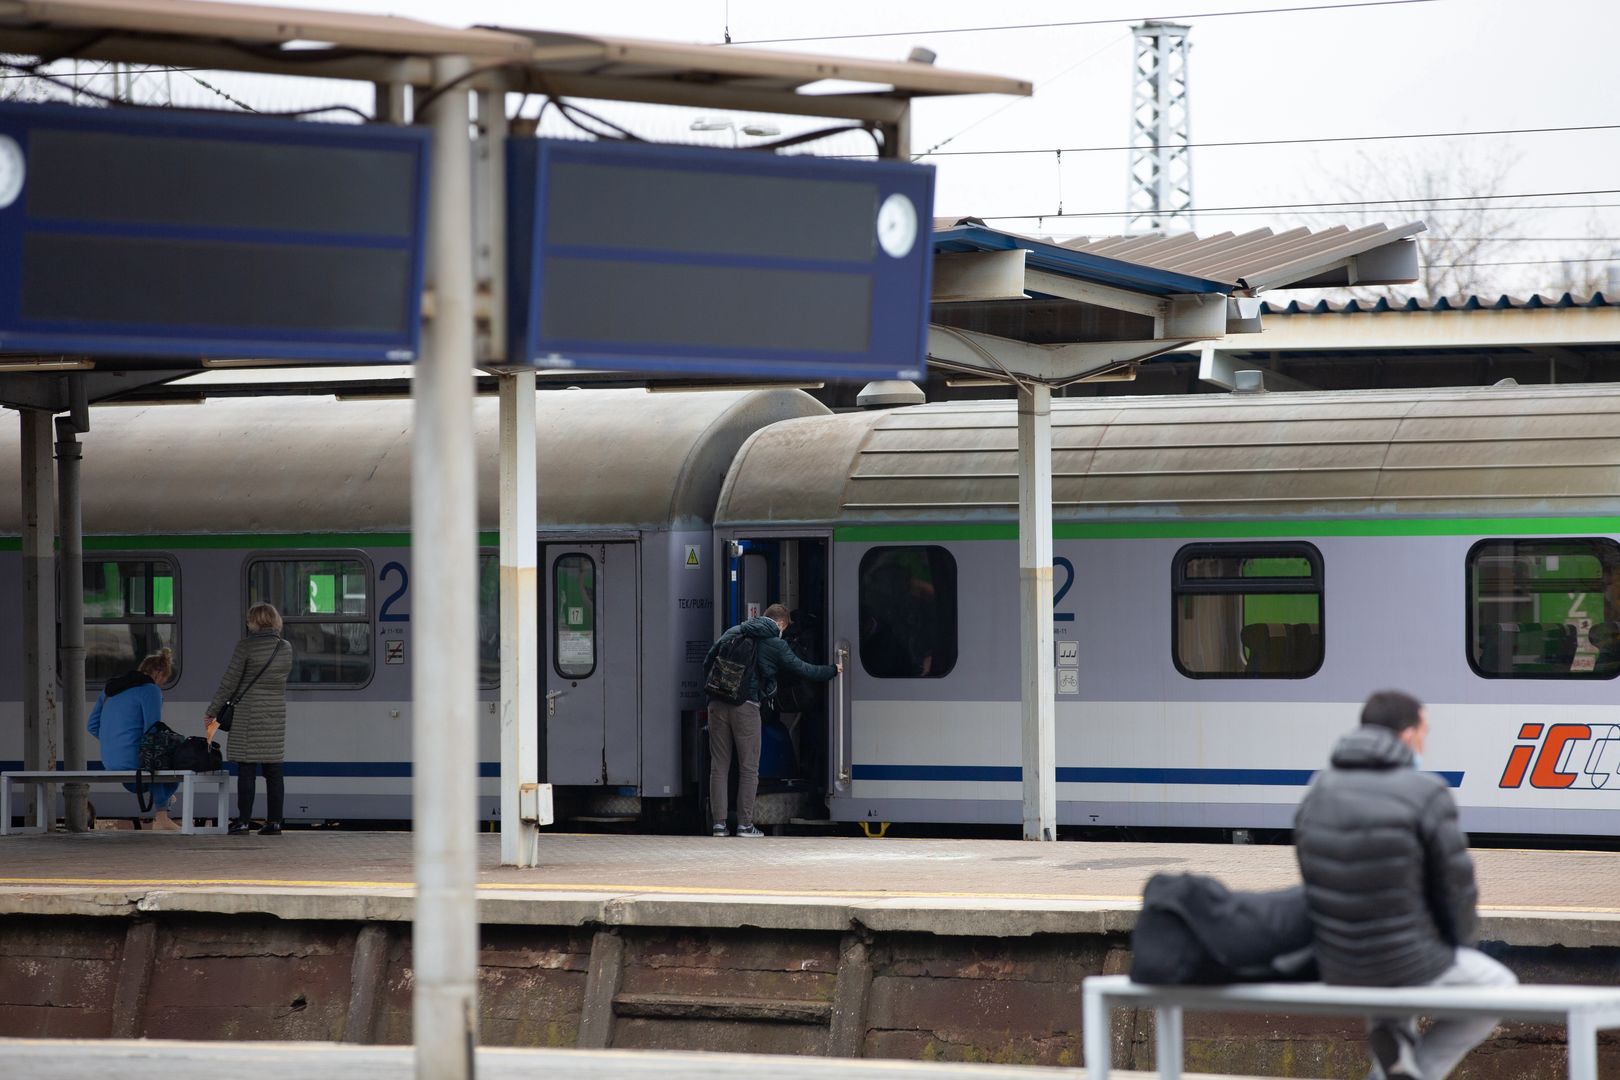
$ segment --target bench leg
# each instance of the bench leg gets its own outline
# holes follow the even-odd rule
[[[1161,1080],[1181,1080],[1183,1059],[1183,1014],[1180,1006],[1161,1006],[1156,1009],[1156,1051],[1155,1066]]]
[[[0,776],[0,835],[8,835],[12,832],[11,823],[11,797],[12,783],[9,777]]]
[[[33,785],[35,793],[35,823],[33,827],[24,830],[39,833],[48,833],[53,829],[55,817],[54,810],[55,798],[54,800],[55,788],[46,782]]]
[[[1597,1061],[1597,1029],[1591,1018],[1577,1014],[1570,1016],[1567,1028],[1568,1052],[1568,1075],[1571,1080],[1598,1080]]]
[[[1088,1080],[1108,1080],[1111,1064],[1111,1014],[1106,997],[1099,992],[1083,987],[1083,1051]]]
[[[194,821],[195,801],[194,774],[188,773],[182,777],[181,793],[182,797],[182,819],[181,832],[185,835],[191,835],[195,834]]]

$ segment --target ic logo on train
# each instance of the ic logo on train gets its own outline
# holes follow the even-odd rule
[[[1525,786],[1540,789],[1620,789],[1620,726],[1576,724],[1523,724],[1518,734],[1518,741],[1511,750],[1498,787],[1516,789]]]

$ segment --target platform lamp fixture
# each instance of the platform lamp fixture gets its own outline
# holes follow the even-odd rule
[[[689,130],[697,132],[712,132],[724,130],[730,131],[734,148],[739,148],[739,133],[753,137],[766,138],[781,135],[780,128],[765,124],[746,124],[739,127],[735,121],[710,119],[700,117],[690,123]]]

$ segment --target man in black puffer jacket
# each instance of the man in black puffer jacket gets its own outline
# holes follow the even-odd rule
[[[1510,985],[1517,981],[1510,971],[1474,948],[1477,920],[1474,868],[1451,794],[1442,778],[1417,770],[1429,727],[1424,706],[1398,690],[1373,693],[1363,708],[1360,727],[1342,738],[1332,752],[1331,767],[1316,776],[1295,817],[1295,844],[1313,924],[1317,959],[1325,982],[1374,986],[1453,985]],[[1414,1021],[1377,1021],[1368,1026],[1374,1080],[1440,1080],[1495,1027],[1494,1019],[1440,1020],[1420,1039]]]

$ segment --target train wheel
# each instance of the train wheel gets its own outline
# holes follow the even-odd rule
[[[886,821],[880,822],[860,821],[860,825],[864,834],[868,838],[881,838],[885,837],[892,823]]]

